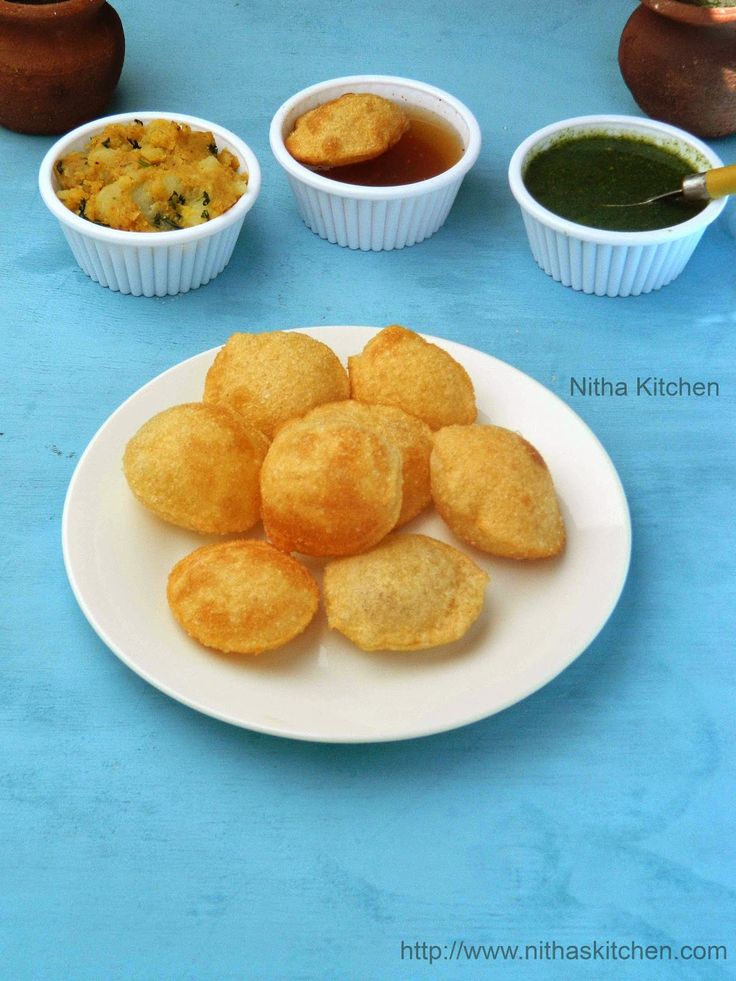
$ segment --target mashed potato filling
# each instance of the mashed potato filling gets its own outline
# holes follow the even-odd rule
[[[194,131],[186,124],[157,118],[147,123],[140,121],[109,125],[91,139],[85,148],[59,159],[55,165],[59,198],[69,210],[94,223],[126,231],[168,231],[202,224],[226,212],[243,194],[247,187],[247,174],[238,172],[240,161],[227,149],[219,150],[211,132]]]

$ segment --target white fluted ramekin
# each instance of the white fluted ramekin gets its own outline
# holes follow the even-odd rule
[[[183,293],[206,284],[220,273],[229,262],[246,215],[258,197],[261,181],[260,168],[256,157],[247,145],[227,129],[203,119],[178,113],[139,111],[108,116],[80,126],[57,141],[44,157],[39,174],[39,188],[43,201],[58,221],[74,256],[82,270],[95,281],[114,291],[139,296],[162,296]],[[138,119],[144,122],[163,118],[182,122],[199,131],[211,131],[218,147],[230,150],[241,162],[241,171],[249,173],[247,190],[227,212],[205,223],[189,228],[160,232],[137,232],[117,230],[95,224],[70,211],[58,198],[55,165],[59,158],[85,146],[90,138],[110,123],[126,123]]]
[[[377,75],[356,75],[334,79],[313,85],[295,94],[278,109],[270,125],[270,144],[275,157],[286,173],[302,219],[313,232],[332,243],[364,251],[393,250],[416,244],[433,235],[445,222],[464,177],[476,161],[481,145],[480,127],[470,110],[451,95],[425,83],[397,77]],[[285,147],[284,139],[291,131],[297,118],[308,111],[348,92],[369,92],[399,103],[431,111],[449,123],[459,134],[464,150],[461,159],[445,172],[423,181],[392,187],[368,187],[343,183],[314,172],[294,159]]]
[[[725,199],[710,202],[699,214],[677,225],[655,230],[635,232],[608,231],[584,226],[560,217],[539,204],[526,189],[523,178],[526,167],[534,156],[559,140],[589,132],[639,137],[676,151],[692,164],[694,172],[723,165],[721,159],[703,142],[682,130],[658,121],[633,116],[611,115],[590,115],[563,120],[538,130],[521,143],[511,158],[508,174],[511,191],[520,206],[532,253],[539,266],[555,280],[578,291],[601,296],[634,296],[658,289],[674,280],[683,270],[708,225],[718,217],[725,204]]]

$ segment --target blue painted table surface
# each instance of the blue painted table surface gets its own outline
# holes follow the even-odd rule
[[[201,290],[173,298],[147,299],[114,294],[83,276],[37,193],[37,166],[53,139],[1,132],[2,505],[0,976],[10,979],[58,979],[713,978],[735,977],[733,770],[734,337],[736,333],[736,225],[731,207],[708,231],[681,278],[658,292],[629,300],[585,296],[551,281],[533,263],[506,177],[508,158],[525,135],[556,119],[594,112],[640,113],[617,69],[618,36],[635,4],[626,0],[553,0],[540,4],[431,1],[396,3],[212,0],[207,4],[115,2],[128,35],[125,68],[110,111],[157,109],[208,117],[239,133],[253,148],[263,167],[263,189],[225,273]],[[86,622],[67,585],[60,548],[60,519],[67,483],[88,440],[113,409],[156,373],[241,331],[324,324],[384,325],[395,321],[482,349],[521,368],[569,402],[599,436],[619,470],[630,503],[634,536],[631,572],[619,606],[589,650],[545,689],[495,717],[446,734],[402,743],[354,746],[302,743],[251,733],[197,714],[148,686],[108,651]],[[481,123],[484,147],[443,230],[423,244],[390,254],[357,253],[328,244],[302,226],[267,142],[270,116],[286,97],[314,81],[359,72],[398,74],[430,81],[468,103]],[[718,382],[718,398],[571,396],[571,376],[632,380],[638,375]],[[613,960],[613,943],[672,948],[729,944],[728,959],[650,961],[631,946],[632,961]],[[493,961],[490,950],[444,959],[454,943],[548,946],[548,960]],[[570,946],[595,943],[590,960],[561,959]],[[736,138],[710,142],[726,161],[736,161]]]

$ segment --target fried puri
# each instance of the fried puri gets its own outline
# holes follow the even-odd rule
[[[246,422],[271,438],[278,427],[289,420],[303,415],[310,409],[320,404],[345,399],[350,395],[347,374],[338,357],[328,346],[302,333],[276,331],[262,334],[234,333],[218,353],[206,376],[204,394],[204,402],[227,406],[238,412]]]
[[[281,428],[271,445],[261,472],[262,514],[267,537],[279,548],[315,556],[329,557],[353,554],[367,549],[379,542],[395,525],[401,509],[402,495],[402,469],[401,456],[396,446],[369,429],[337,422],[321,425],[297,420]]]
[[[167,598],[174,617],[189,635],[206,646],[229,653],[256,654],[282,646],[305,630],[316,612],[319,600],[319,590],[312,576],[300,563],[265,542],[242,539],[202,546],[178,562],[168,577]]]
[[[453,425],[434,433],[431,460],[431,478],[432,496],[438,512],[456,535],[473,546],[494,555],[517,559],[534,559],[554,556],[561,552],[565,543],[565,529],[551,476],[544,460],[537,450],[519,434],[498,426],[480,425],[461,426]]]
[[[331,561],[326,565],[323,586],[328,623],[364,650],[419,650],[453,642],[463,636],[482,611],[488,576],[472,559],[451,546],[427,536],[414,534],[393,534],[366,554]]]
[[[347,93],[307,112],[298,118],[292,131],[285,139],[285,145],[292,156],[300,162],[316,168],[329,168],[357,163],[378,157],[395,144],[410,126],[409,119],[400,106],[382,97],[369,93]]]
[[[349,372],[352,397],[363,402],[396,406],[426,422],[434,430],[452,424],[468,424],[474,422],[476,415],[475,395],[471,380],[464,368],[443,349],[427,341],[418,334],[399,325],[393,325],[385,328],[369,341],[361,353],[348,359]]]
[[[432,447],[432,433],[426,423],[396,407],[361,403],[352,399],[320,406],[310,411],[304,418],[305,422],[324,424],[334,421],[341,421],[354,424],[370,430],[397,446],[401,455],[403,483],[401,509],[396,527],[405,524],[421,512],[430,502],[429,460]]]
[[[244,532],[254,526],[260,518],[259,474],[268,446],[268,439],[260,432],[248,426],[228,408],[200,403],[185,403],[165,410],[148,420],[127,443],[123,460],[124,474],[135,497],[147,508],[166,521],[197,532],[210,533]]]

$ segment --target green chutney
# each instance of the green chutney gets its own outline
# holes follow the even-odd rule
[[[708,204],[704,201],[687,201],[679,197],[633,207],[606,207],[606,205],[636,202],[679,188],[684,177],[695,172],[692,164],[677,153],[641,138],[592,132],[587,135],[564,137],[538,153],[527,164],[523,177],[526,188],[541,205],[565,219],[594,228],[618,231],[645,231],[676,225],[698,214]]]

